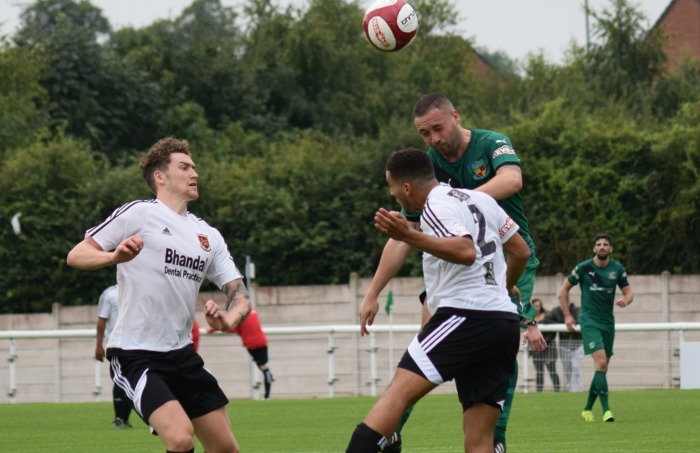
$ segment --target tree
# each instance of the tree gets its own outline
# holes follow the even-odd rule
[[[5,150],[23,146],[32,141],[36,133],[47,124],[48,116],[46,111],[47,93],[39,83],[40,74],[44,68],[43,62],[34,54],[25,49],[10,46],[7,42],[0,41],[0,161],[4,155]]]
[[[612,9],[604,9],[599,13],[592,10],[588,11],[593,19],[593,36],[595,40],[591,45],[585,59],[590,80],[605,96],[609,96],[616,100],[623,100],[639,109],[647,106],[636,105],[639,99],[646,99],[646,95],[638,97],[651,88],[652,83],[662,75],[665,69],[666,57],[664,51],[664,36],[654,29],[648,34],[644,14],[625,0],[612,0]]]

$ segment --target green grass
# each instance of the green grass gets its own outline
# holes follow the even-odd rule
[[[611,393],[611,404],[617,420],[613,423],[602,423],[599,404],[594,407],[596,423],[585,423],[579,418],[586,393],[517,394],[510,421],[508,435],[508,453],[581,452],[700,452],[700,390],[650,390],[645,391],[620,391]],[[62,452],[136,453],[165,451],[160,440],[150,434],[146,426],[133,414],[133,430],[113,430],[111,426],[112,408],[110,403],[63,404],[34,404],[0,405],[0,450],[5,453]],[[279,400],[262,401],[234,400],[228,407],[234,430],[244,453],[317,453],[342,452],[354,428],[374,402],[375,398],[339,398],[335,399]],[[417,405],[403,433],[405,453],[429,452],[434,453],[460,452],[462,443],[460,406],[453,395],[437,395],[427,397]],[[203,452],[198,443],[196,452]]]

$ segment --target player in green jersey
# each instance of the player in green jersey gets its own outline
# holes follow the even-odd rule
[[[535,271],[539,263],[535,255],[535,246],[530,234],[519,191],[522,187],[522,176],[520,162],[508,137],[496,132],[478,129],[467,129],[461,126],[460,117],[449,99],[437,92],[422,96],[415,105],[413,113],[414,125],[429,147],[428,154],[434,164],[439,182],[448,182],[455,187],[466,188],[487,193],[497,200],[499,204],[520,227],[519,232],[529,247],[531,257],[517,285],[521,295],[516,303],[520,315],[527,320],[534,320],[535,311],[530,302],[535,279]],[[360,308],[360,319],[364,334],[368,333],[363,326],[371,325],[379,308],[378,299],[379,294],[389,281],[399,270],[411,251],[411,247],[399,241],[389,239],[385,247],[377,269]],[[516,365],[509,387],[503,410],[497,424],[494,442],[496,451],[500,453],[505,452],[505,433],[518,376]],[[546,347],[542,335],[535,323],[530,323],[524,338],[534,350]],[[400,448],[384,450],[396,453]]]
[[[576,265],[563,284],[560,291],[560,305],[565,317],[565,322],[569,331],[574,331],[575,321],[569,310],[569,290],[578,283],[581,288],[581,308],[579,317],[580,329],[582,334],[585,354],[592,356],[595,368],[595,373],[590,386],[587,402],[582,413],[583,419],[588,422],[594,421],[592,407],[599,396],[601,402],[604,422],[614,422],[614,417],[610,409],[608,397],[608,385],[606,375],[613,352],[613,346],[615,334],[615,321],[613,311],[614,305],[624,308],[633,302],[634,296],[628,281],[625,267],[619,262],[610,258],[613,248],[612,238],[606,234],[600,233],[595,236],[595,244],[593,250],[595,256]],[[615,299],[616,286],[620,287],[623,297]]]

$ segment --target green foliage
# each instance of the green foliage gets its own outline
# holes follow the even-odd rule
[[[510,136],[523,163],[524,187],[522,194],[541,263],[539,274],[567,272],[573,264],[590,255],[592,235],[605,230],[616,238],[615,254],[632,273],[700,272],[700,242],[693,233],[699,229],[700,63],[688,57],[671,73],[665,67],[663,32],[647,33],[644,16],[627,0],[611,0],[610,7],[592,13],[595,38],[589,51],[572,43],[566,64],[556,66],[540,55],[531,55],[520,67],[499,53],[482,52],[494,65],[494,70],[476,71],[480,58],[468,40],[451,32],[459,17],[449,0],[423,0],[413,3],[420,14],[420,30],[412,45],[397,53],[376,52],[363,38],[360,27],[363,11],[358,2],[345,0],[313,0],[303,7],[280,7],[270,0],[250,0],[237,10],[217,0],[196,0],[176,19],[159,21],[141,29],[126,28],[113,32],[100,10],[86,1],[41,0],[26,8],[18,34],[0,44],[0,164],[4,177],[0,184],[1,292],[4,312],[48,311],[53,300],[65,305],[94,302],[100,290],[114,279],[114,268],[89,273],[65,268],[65,255],[85,232],[127,201],[152,197],[138,171],[138,158],[160,137],[173,135],[190,140],[200,176],[202,198],[189,207],[221,230],[240,266],[248,254],[257,264],[259,285],[343,283],[351,272],[371,276],[386,239],[374,230],[371,217],[379,206],[397,207],[384,182],[384,162],[391,152],[408,147],[425,147],[410,120],[414,103],[423,93],[444,92],[458,108],[463,126],[499,130]],[[412,254],[401,275],[421,275],[420,254]],[[21,211],[23,233],[17,237],[9,227],[9,218]]]
[[[40,74],[44,67],[41,60],[34,52],[10,46],[4,41],[0,39],[0,159],[4,155],[5,150],[28,144],[42,127],[46,125],[48,117],[45,110],[45,106],[47,99],[47,93],[39,83]]]
[[[73,244],[81,240],[86,228],[75,220],[88,220],[96,218],[96,207],[89,195],[87,184],[98,177],[100,171],[105,169],[104,162],[96,161],[86,144],[69,138],[58,138],[48,141],[39,141],[25,148],[20,148],[10,151],[2,164],[2,172],[5,177],[0,180],[0,218],[9,219],[16,213],[21,213],[22,233],[16,236],[8,227],[0,229],[2,244],[0,251],[0,260],[3,264],[0,280],[3,301],[0,311],[7,313],[47,311],[53,301],[68,305],[94,303],[101,274],[97,273],[90,275],[80,274],[68,268],[65,263],[65,257]],[[114,279],[114,269],[111,274]]]

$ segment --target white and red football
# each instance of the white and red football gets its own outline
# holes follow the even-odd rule
[[[414,8],[403,0],[377,0],[366,9],[363,21],[363,28],[365,36],[372,46],[379,50],[389,52],[396,52],[408,45],[415,38],[418,27],[418,18]]]

